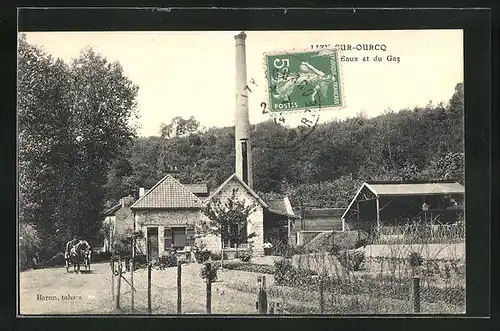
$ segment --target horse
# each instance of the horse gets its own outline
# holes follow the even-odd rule
[[[86,270],[90,269],[90,264],[91,248],[87,241],[81,240],[70,249],[69,256],[66,265],[66,269],[69,273],[69,263],[73,264],[75,274],[80,271],[80,263],[83,262]]]

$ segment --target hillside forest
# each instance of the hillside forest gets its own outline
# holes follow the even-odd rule
[[[356,117],[317,125],[307,139],[302,139],[311,128],[304,126],[292,128],[277,124],[271,120],[251,126],[254,190],[264,197],[270,198],[288,195],[294,207],[301,204],[320,207],[346,207],[363,181],[386,181],[453,180],[464,184],[463,86],[459,83],[447,104],[434,105],[430,102],[426,107],[387,112],[370,120],[360,112]],[[200,129],[200,123],[194,118],[184,119],[177,116],[171,123],[162,125],[158,136],[135,138],[122,156],[113,163],[108,174],[106,193],[110,204],[127,195],[137,195],[138,187],[150,188],[167,173],[171,173],[183,183],[207,183],[212,191],[234,172],[234,127]],[[275,148],[288,142],[299,141],[288,148]]]

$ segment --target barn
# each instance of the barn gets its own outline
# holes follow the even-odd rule
[[[345,208],[320,208],[302,207],[300,210],[300,219],[297,233],[296,242],[299,246],[305,244],[321,233],[335,231],[342,231],[343,227],[342,216],[345,211]]]
[[[426,220],[430,222],[438,222],[444,224],[454,223],[464,211],[464,201],[465,187],[458,183],[438,181],[440,182],[366,182],[362,184],[342,216],[344,230],[363,229],[370,232],[374,228],[382,226],[390,226],[402,224],[417,220]]]

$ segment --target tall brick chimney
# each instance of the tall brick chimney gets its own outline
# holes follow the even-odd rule
[[[242,32],[235,36],[236,62],[236,83],[235,96],[236,100],[235,107],[235,171],[237,176],[246,183],[253,190],[252,165],[249,115],[248,104],[249,100],[248,95],[249,92],[247,84],[246,59],[246,47],[245,43],[246,37],[246,33]]]

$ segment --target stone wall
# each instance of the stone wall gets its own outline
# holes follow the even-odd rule
[[[128,228],[133,229],[134,225],[133,211],[129,208],[131,207],[126,207],[119,209],[115,214],[115,234],[124,234],[126,229]]]
[[[146,246],[147,236],[147,227],[158,227],[158,238],[159,256],[164,250],[164,231],[165,227],[180,226],[194,226],[197,231],[197,226],[202,222],[206,221],[206,217],[201,210],[137,210],[135,215],[136,229],[141,229],[145,236],[138,243],[139,248],[145,255],[147,252]],[[221,251],[221,246],[220,237],[212,235],[208,235],[195,239],[195,245],[201,244],[205,245],[207,249],[214,251]]]
[[[233,189],[237,188],[240,199],[244,199],[248,204],[254,203],[257,208],[254,211],[249,217],[249,222],[247,225],[247,233],[250,234],[254,231],[257,235],[248,241],[252,242],[254,255],[259,256],[264,256],[263,242],[264,234],[263,218],[264,220],[263,210],[262,206],[258,202],[237,180],[233,180],[226,185],[220,192],[218,197],[221,199],[225,199],[229,198],[232,194]]]

